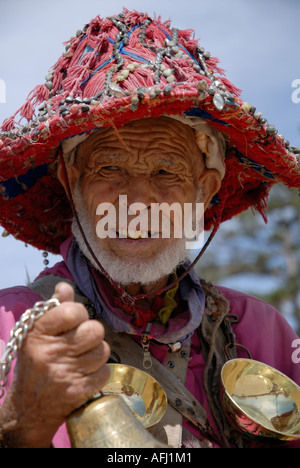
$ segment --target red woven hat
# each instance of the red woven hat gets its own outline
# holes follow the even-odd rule
[[[203,119],[223,134],[227,143],[225,164],[226,172],[220,191],[213,199],[206,213],[206,229],[211,228],[216,222],[228,219],[249,207],[254,207],[263,214],[268,192],[275,183],[282,182],[291,187],[300,187],[300,173],[299,150],[293,147],[250,105],[240,98],[240,92],[225,78],[223,70],[218,67],[218,60],[210,56],[192,36],[193,31],[171,28],[170,22],[161,22],[160,18],[151,18],[147,15],[124,9],[122,14],[104,19],[98,17],[94,19],[66,43],[66,50],[47,74],[45,83],[36,87],[29,95],[26,102],[11,118],[4,121],[0,135],[0,224],[17,238],[45,250],[57,253],[61,243],[70,233],[71,210],[66,195],[56,177],[56,169],[58,161],[57,150],[62,141],[69,137],[81,134],[103,126],[119,127],[136,119],[166,115],[189,116]]]

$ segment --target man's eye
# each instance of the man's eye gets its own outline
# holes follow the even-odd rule
[[[169,175],[169,176],[173,175],[173,174],[165,170],[162,169],[158,171],[158,175]]]
[[[109,172],[115,172],[119,170],[119,167],[117,166],[104,166],[99,170],[99,174]]]
[[[114,171],[112,170],[117,170],[120,169],[116,166],[105,166],[101,169],[111,170]]]

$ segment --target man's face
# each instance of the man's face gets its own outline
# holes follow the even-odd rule
[[[104,239],[97,238],[98,245],[109,254],[124,261],[147,262],[158,257],[161,252],[171,249],[173,244],[180,240],[173,239],[175,222],[172,210],[170,213],[170,238],[162,238],[161,224],[158,229],[151,227],[151,205],[166,203],[168,207],[175,203],[184,210],[184,203],[194,203],[199,192],[199,184],[203,185],[205,192],[211,192],[210,185],[214,188],[215,184],[208,184],[203,159],[195,140],[194,131],[189,127],[169,118],[153,118],[139,120],[125,126],[118,131],[112,128],[103,129],[93,134],[79,146],[76,165],[68,169],[71,184],[74,188],[75,180],[79,186],[88,217],[95,231],[101,216],[96,214],[100,204],[108,203],[114,206],[117,215],[116,236],[109,236]],[[126,232],[118,222],[120,210],[120,196],[126,196],[129,208],[134,203],[144,204],[149,232],[139,235],[140,226],[134,231]],[[129,225],[135,215],[129,212],[127,220]],[[205,200],[211,198],[210,193],[204,193]]]

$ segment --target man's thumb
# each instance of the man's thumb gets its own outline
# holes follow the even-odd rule
[[[56,285],[54,293],[52,297],[58,299],[60,303],[65,302],[73,302],[75,298],[74,294],[74,290],[72,286],[69,283],[65,282],[61,282]]]

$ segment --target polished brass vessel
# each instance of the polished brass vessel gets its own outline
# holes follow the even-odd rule
[[[167,398],[165,392],[156,380],[147,373],[127,365],[117,364],[109,364],[110,370],[110,376],[102,390],[103,395],[117,394],[121,396],[129,407],[133,412],[138,421],[142,423],[144,427],[148,428],[158,423],[166,412],[167,406]]]
[[[167,399],[164,391],[154,378],[142,371],[130,366],[115,364],[108,364],[111,371],[110,377],[101,393],[95,396],[83,406],[69,416],[66,423],[72,447],[77,448],[166,448],[149,433],[146,428],[156,424],[163,416],[167,407]]]
[[[249,438],[257,442],[270,444],[279,443],[300,439],[300,387],[279,371],[263,363],[249,359],[232,359],[224,365],[221,372],[222,396],[223,405],[227,416],[237,428]]]

